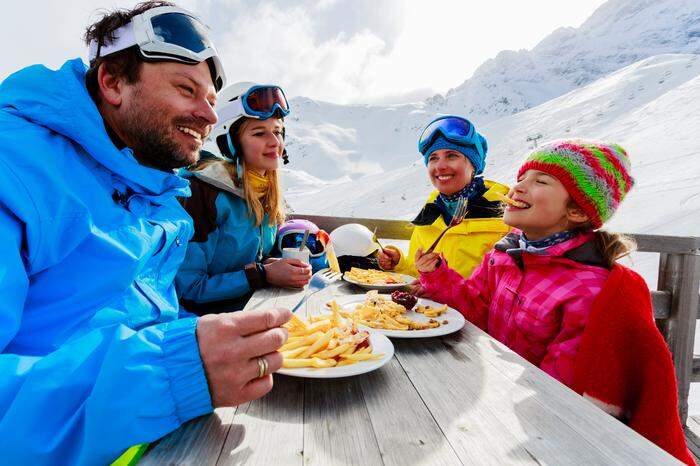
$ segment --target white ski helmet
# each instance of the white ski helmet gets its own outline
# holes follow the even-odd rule
[[[274,116],[283,117],[287,116],[290,111],[289,106],[283,91],[279,86],[259,84],[248,82],[239,82],[227,87],[220,92],[217,97],[216,112],[219,119],[208,137],[210,145],[218,147],[222,155],[233,157],[231,141],[224,140],[233,125],[244,117],[264,120]]]
[[[330,233],[331,243],[337,256],[351,256],[366,257],[378,250],[379,246],[374,239],[374,234],[366,227],[360,224],[353,223],[343,225],[337,228]]]

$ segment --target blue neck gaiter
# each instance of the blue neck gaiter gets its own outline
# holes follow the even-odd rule
[[[438,196],[435,203],[441,208],[444,220],[448,224],[450,223],[454,214],[460,198],[465,198],[470,201],[479,197],[482,196],[486,189],[483,178],[481,177],[475,177],[470,184],[466,186],[454,194],[448,195],[441,193]]]

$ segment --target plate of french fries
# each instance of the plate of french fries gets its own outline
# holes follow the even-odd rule
[[[348,282],[369,290],[390,291],[396,290],[408,285],[415,280],[415,277],[381,270],[369,269],[364,269],[353,267],[343,274],[343,279]]]
[[[295,314],[285,326],[289,334],[288,340],[279,350],[283,356],[283,366],[276,373],[293,376],[311,378],[336,378],[352,376],[372,371],[381,367],[393,357],[394,347],[388,338],[380,333],[361,329],[350,319],[342,316],[340,305],[332,301],[326,305],[330,309],[330,313],[323,311],[315,315],[310,315],[303,319]]]
[[[403,305],[393,302],[390,296],[380,294],[376,291],[370,291],[365,294],[353,295],[338,301],[342,308],[340,312],[341,316],[351,320],[361,329],[370,329],[374,332],[380,332],[388,337],[399,338],[425,338],[446,335],[460,330],[465,325],[465,319],[461,313],[445,305],[423,298],[417,298],[417,303],[411,310],[407,310]]]

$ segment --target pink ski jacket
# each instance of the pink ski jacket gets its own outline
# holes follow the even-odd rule
[[[573,383],[574,363],[593,302],[600,292],[610,272],[603,266],[604,262],[595,245],[593,233],[581,234],[567,241],[551,246],[537,255],[524,251],[518,247],[519,232],[509,234],[496,244],[494,250],[490,251],[468,279],[462,277],[443,262],[435,271],[421,274],[420,281],[428,297],[457,309],[470,321],[555,378],[570,387]]]

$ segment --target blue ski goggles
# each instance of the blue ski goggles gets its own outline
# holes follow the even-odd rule
[[[217,91],[225,85],[226,80],[224,70],[215,47],[210,41],[208,27],[198,17],[184,9],[168,6],[153,8],[133,17],[130,22],[113,32],[114,39],[108,44],[100,45],[94,40],[89,43],[89,60],[91,64],[96,58],[107,56],[136,45],[143,59],[154,61],[174,61],[190,64],[197,64],[210,59],[213,66],[212,79]]]
[[[286,117],[290,112],[290,108],[284,92],[280,87],[272,85],[258,85],[252,87],[237,99],[232,101],[218,112],[219,121],[223,123],[236,120],[242,116],[264,120],[277,115],[281,117]]]
[[[303,240],[304,233],[298,232],[289,232],[280,238],[280,251],[284,248],[300,248]],[[311,257],[317,257],[322,255],[325,251],[325,245],[313,233],[308,236],[306,243],[306,247],[309,249]]]
[[[418,146],[419,151],[424,155],[426,150],[431,146],[437,137],[441,135],[449,141],[462,146],[474,146],[482,159],[485,156],[482,144],[474,125],[468,120],[464,118],[456,116],[442,116],[432,121],[423,131],[419,139]]]

